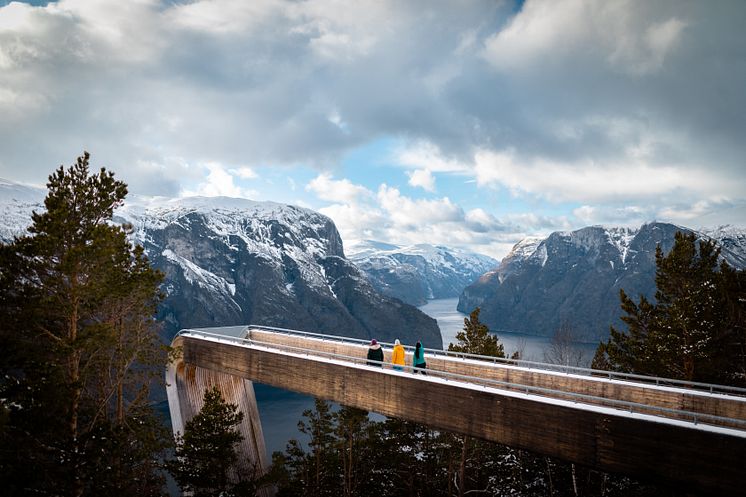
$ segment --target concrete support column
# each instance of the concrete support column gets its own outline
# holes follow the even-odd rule
[[[252,382],[243,378],[203,368],[177,360],[169,365],[166,374],[168,401],[174,435],[183,434],[186,423],[194,417],[203,407],[205,390],[216,386],[226,401],[238,405],[238,410],[245,415],[238,429],[244,440],[237,448],[239,458],[237,466],[233,469],[234,475],[251,475],[257,477],[265,473],[269,467],[259,414]],[[274,494],[273,489],[267,488],[261,490],[257,495],[270,496]]]

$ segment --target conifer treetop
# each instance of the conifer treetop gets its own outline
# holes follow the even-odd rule
[[[459,352],[504,358],[505,357],[504,346],[499,341],[497,336],[490,333],[488,327],[479,321],[480,308],[476,307],[470,314],[469,317],[464,319],[464,329],[456,334],[457,344],[449,344],[448,350],[454,352]]]
[[[102,167],[97,174],[89,174],[89,166],[90,154],[85,151],[67,171],[62,165],[50,176],[47,185],[48,193],[44,201],[46,210],[40,213],[36,212],[32,213],[32,224],[28,229],[33,234],[64,235],[73,242],[91,236],[91,230],[112,219],[114,210],[122,204],[127,194],[127,187],[125,183],[114,178],[114,173]]]

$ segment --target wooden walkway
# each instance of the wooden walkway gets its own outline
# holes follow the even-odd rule
[[[231,402],[238,402],[247,415],[242,429],[245,439],[244,453],[253,470],[268,465],[251,382],[258,382],[330,400],[344,404],[528,450],[610,472],[624,473],[634,477],[667,482],[713,494],[746,495],[741,481],[746,473],[746,391],[726,387],[560,367],[427,350],[428,376],[366,364],[367,344],[355,339],[252,326],[182,331],[172,344],[182,349],[181,359],[170,366],[167,376],[170,408],[175,431],[182,431],[184,422],[198,412],[205,385],[218,385]],[[385,356],[389,360],[391,348],[384,344]]]

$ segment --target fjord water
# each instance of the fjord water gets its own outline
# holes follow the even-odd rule
[[[458,298],[432,300],[418,308],[428,315],[436,319],[440,328],[443,342],[443,348],[447,349],[449,343],[456,343],[456,334],[463,329],[464,321],[467,315],[457,310]],[[504,347],[506,355],[510,357],[516,350],[521,350],[523,359],[533,361],[544,362],[544,353],[551,345],[551,337],[533,335],[517,332],[509,332],[500,330],[496,334]],[[598,343],[572,342],[571,347],[580,350],[583,358],[582,365],[587,366],[592,358]]]
[[[283,451],[289,439],[296,438],[305,443],[306,437],[298,431],[298,423],[301,419],[304,410],[313,408],[314,402],[312,397],[260,384],[254,384],[268,455],[275,451]],[[447,348],[448,344],[456,341],[455,336],[463,327],[466,315],[456,310],[458,298],[432,300],[420,307],[423,312],[436,319],[440,328],[444,347]],[[499,332],[498,337],[503,344],[507,355],[521,349],[525,360],[544,361],[544,352],[551,344],[551,338],[513,332]],[[571,345],[581,350],[586,364],[590,362],[597,344],[577,342]]]
[[[295,438],[304,442],[308,438],[298,430],[298,422],[302,419],[302,415],[305,410],[313,408],[314,402],[313,397],[261,384],[255,383],[254,387],[268,456],[277,451],[284,451],[289,440]]]

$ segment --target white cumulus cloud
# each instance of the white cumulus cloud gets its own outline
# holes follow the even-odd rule
[[[347,179],[335,180],[330,173],[322,173],[312,180],[305,186],[306,190],[312,192],[319,198],[327,201],[351,204],[372,196],[372,192],[363,186],[354,184]]]
[[[232,197],[251,198],[256,196],[256,192],[245,189],[235,184],[233,175],[222,165],[216,162],[208,162],[202,166],[208,171],[203,181],[199,182],[195,189],[186,189],[181,192],[181,196],[205,196],[209,197],[220,196]]]
[[[429,170],[425,169],[420,169],[408,172],[409,179],[408,184],[415,187],[420,187],[429,192],[434,192],[436,188],[435,185],[435,178]]]

